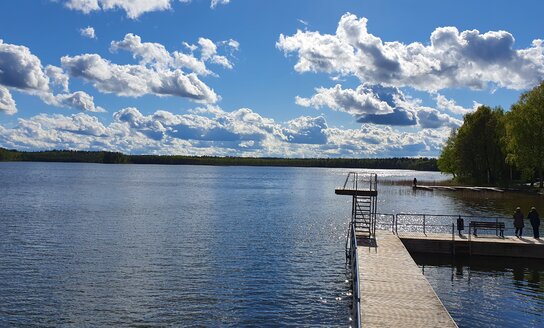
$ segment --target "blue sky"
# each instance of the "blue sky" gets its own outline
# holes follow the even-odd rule
[[[508,109],[521,93],[537,85],[544,76],[543,23],[539,16],[544,6],[540,1],[451,1],[239,0],[20,0],[0,2],[0,146],[25,150],[52,149],[109,150],[127,153],[307,157],[354,157],[437,156],[450,131],[462,124],[462,116],[482,104]]]

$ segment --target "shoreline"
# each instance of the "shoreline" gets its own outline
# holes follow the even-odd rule
[[[396,169],[437,172],[438,170],[435,158],[292,158],[270,157],[234,157],[200,156],[164,155],[128,155],[120,153],[101,151],[82,151],[60,150],[25,152],[0,148],[0,162],[57,162],[80,163],[123,164],[145,164],[168,165],[200,165],[223,166],[260,166],[283,167],[310,167],[360,169]]]

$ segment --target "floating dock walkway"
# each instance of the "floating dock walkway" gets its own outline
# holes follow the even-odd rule
[[[373,243],[368,239],[359,240],[357,250],[358,264],[361,323],[362,327],[458,327],[455,323],[414,261],[400,239],[390,232],[377,230]]]
[[[346,243],[346,263],[351,277],[353,292],[353,318],[356,327],[458,327],[445,308],[397,235],[387,231],[377,230],[377,174],[361,174],[350,171],[342,187],[334,189],[337,195],[352,196],[352,214],[348,236]]]

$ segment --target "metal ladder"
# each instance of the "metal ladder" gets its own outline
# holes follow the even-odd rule
[[[355,230],[358,236],[362,238],[370,238],[374,235],[374,231],[373,208],[373,202],[372,197],[368,196],[353,196],[353,208],[352,219],[355,226]]]

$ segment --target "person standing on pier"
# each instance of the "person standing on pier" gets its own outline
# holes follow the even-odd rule
[[[520,207],[517,207],[514,213],[513,217],[514,221],[515,233],[516,237],[521,238],[524,225],[524,217]]]
[[[531,210],[528,215],[528,219],[529,219],[533,229],[533,234],[535,239],[539,239],[539,232],[540,220],[538,212],[537,212],[535,207],[532,207]]]

